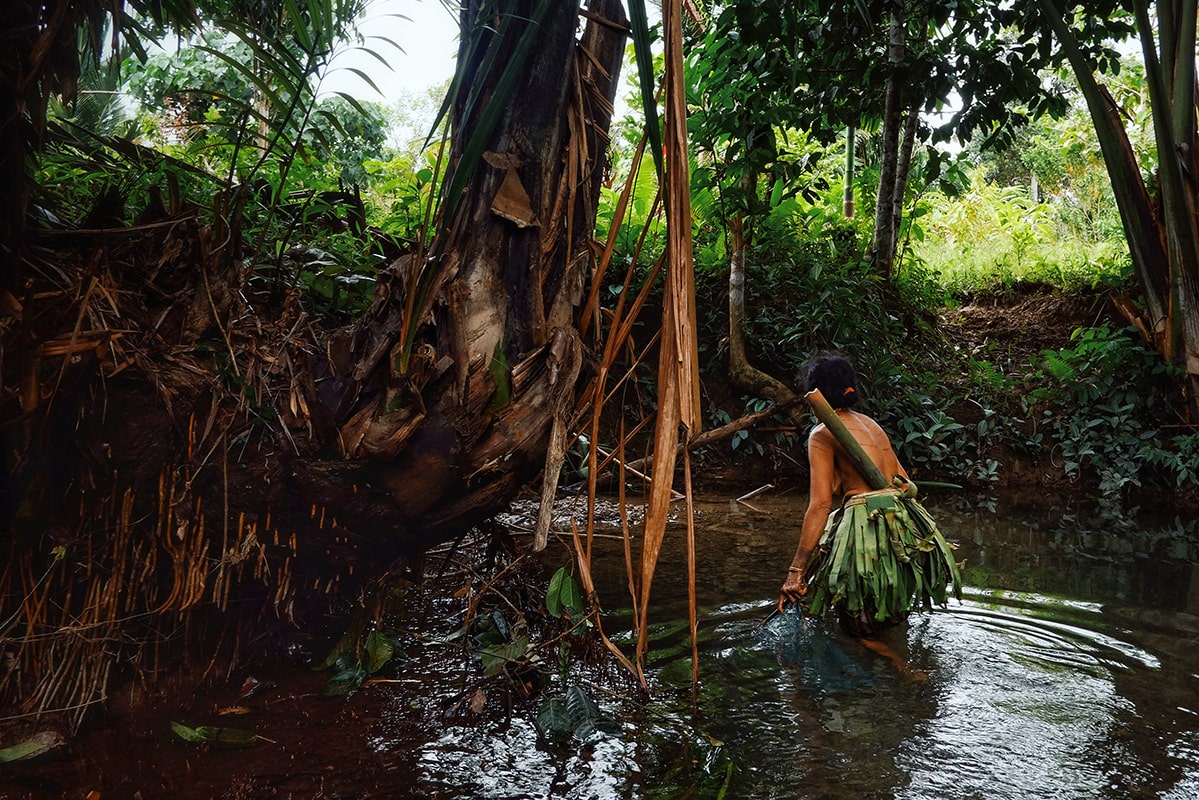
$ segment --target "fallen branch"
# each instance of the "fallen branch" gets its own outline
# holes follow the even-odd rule
[[[761,493],[774,488],[774,484],[768,483],[743,495],[737,498],[736,497],[736,502],[742,503],[748,505],[747,501]]]
[[[724,441],[741,431],[752,427],[758,422],[779,413],[788,411],[801,403],[802,398],[796,394],[785,400],[758,412],[734,420],[720,427],[702,433],[692,438],[686,445],[687,452],[693,452],[700,448]],[[624,464],[625,470],[641,477],[645,477],[642,473],[647,472],[652,465],[652,455]],[[598,483],[609,483],[614,477],[613,473],[607,472],[596,477]],[[580,483],[567,488],[571,490],[577,489]],[[681,454],[684,445],[679,445],[677,452]]]
[[[601,448],[597,447],[597,453],[605,459],[605,463],[614,463],[618,466],[623,466],[625,472],[633,475],[648,484],[651,482],[651,477],[638,469],[633,464],[627,463],[623,463],[608,452]],[[671,500],[683,499],[684,495],[672,489],[671,492]],[[649,459],[641,459],[635,464],[639,464]]]
[[[741,431],[752,427],[759,421],[772,416],[777,413],[790,410],[801,402],[802,398],[798,396],[794,396],[762,411],[742,417],[718,428],[706,431],[692,438],[686,445],[688,451],[693,452],[699,448],[724,441]],[[626,468],[633,468],[645,470],[652,464],[652,455],[626,464]],[[681,453],[682,445],[678,448]]]

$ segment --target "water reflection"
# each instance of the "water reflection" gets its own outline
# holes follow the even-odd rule
[[[793,609],[764,623],[797,537],[803,498],[756,498],[752,508],[726,501],[698,504],[701,604],[700,697],[692,706],[680,537],[668,537],[653,594],[653,704],[639,709],[610,703],[623,726],[561,751],[538,751],[531,726],[517,718],[505,732],[452,730],[423,750],[424,790],[431,796],[609,798],[962,798],[1191,798],[1199,796],[1199,677],[1195,660],[1199,638],[1199,523],[1145,517],[1104,518],[1065,506],[1007,507],[996,513],[930,505],[948,536],[959,539],[970,585],[965,601],[892,632],[891,643],[911,668],[907,673],[826,623],[805,619]],[[595,574],[617,639],[628,602],[619,542],[601,543]]]
[[[1089,635],[1085,628],[1020,617],[1019,611],[981,608],[968,604],[960,610],[931,619],[913,630],[912,635],[940,666],[934,679],[938,697],[937,717],[907,744],[907,752],[923,756],[911,761],[911,791],[899,794],[904,797],[978,797],[997,798],[1062,797],[1095,798],[1118,786],[1101,763],[1088,756],[1093,749],[1101,752],[1116,728],[1119,713],[1132,705],[1118,694],[1112,674],[1115,669],[1153,668],[1157,660],[1130,645],[1099,634]]]

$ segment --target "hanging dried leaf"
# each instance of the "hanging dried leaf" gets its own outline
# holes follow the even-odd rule
[[[682,53],[681,10],[677,0],[667,1],[663,7],[666,49],[666,80],[665,93],[667,110],[665,132],[668,252],[658,378],[658,414],[655,431],[651,489],[646,512],[639,584],[637,662],[641,670],[648,647],[648,604],[653,577],[665,532],[669,510],[678,445],[699,432],[700,424],[692,249],[685,96]],[[689,501],[690,476],[686,476]]]
[[[491,210],[498,215],[513,222],[519,227],[524,228],[539,225],[536,215],[531,206],[531,202],[515,168],[509,168],[500,187],[492,201]]]

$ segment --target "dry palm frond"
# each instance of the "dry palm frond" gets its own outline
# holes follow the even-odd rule
[[[668,2],[663,7],[667,45],[667,76],[664,94],[667,107],[665,138],[659,130],[644,2],[630,3],[634,42],[641,73],[641,85],[647,116],[646,137],[634,155],[632,170],[616,206],[608,238],[599,255],[590,293],[580,318],[580,330],[593,331],[603,348],[596,375],[582,398],[590,404],[590,446],[588,476],[589,509],[594,509],[598,478],[605,465],[614,460],[622,474],[618,481],[630,590],[638,639],[632,660],[604,640],[645,685],[644,660],[647,651],[648,600],[670,506],[675,496],[673,481],[678,447],[700,431],[685,100],[682,79],[681,5]],[[634,565],[624,498],[625,447],[628,439],[650,421],[647,415],[628,435],[622,430],[615,455],[606,455],[601,463],[597,443],[604,405],[623,390],[650,345],[658,347],[659,361],[652,467],[639,566]],[[643,231],[613,311],[606,320],[599,312],[599,291],[614,253],[617,233],[621,227],[647,141],[666,189],[655,201],[652,216],[665,209],[669,245],[638,290],[634,292],[634,269],[648,226]],[[635,351],[632,340],[633,327],[660,271],[667,277],[662,326],[622,374],[611,379],[621,353],[626,347]],[[589,512],[585,538],[575,533],[576,558],[582,575],[589,575],[594,511]],[[688,540],[693,648],[695,620],[693,530],[688,512]],[[684,497],[690,512],[691,492],[689,459],[683,446]],[[660,158],[666,152],[664,171]]]
[[[637,656],[638,666],[642,668],[648,645],[648,603],[652,581],[668,517],[677,448],[681,434],[684,442],[698,432],[700,424],[692,252],[685,95],[683,81],[681,9],[677,2],[666,2],[663,9],[666,44],[666,130],[665,134],[668,248],[668,261],[658,376],[658,410],[654,449],[655,453],[641,561]],[[689,556],[689,578],[693,651],[695,646],[694,559]],[[685,461],[686,498],[690,508],[689,462]],[[693,540],[692,517],[687,514],[689,554]]]
[[[111,679],[125,663],[149,672],[194,629],[193,620],[252,592],[287,617],[295,591],[290,568],[298,546],[293,532],[285,536],[269,520],[230,519],[230,441],[256,430],[276,446],[311,424],[312,383],[302,357],[317,347],[304,317],[286,312],[272,319],[249,312],[244,294],[198,255],[208,251],[205,231],[186,214],[163,223],[105,232],[43,233],[40,245],[25,252],[25,268],[38,290],[26,293],[25,325],[4,331],[4,394],[23,397],[21,424],[6,420],[26,440],[22,459],[7,476],[24,495],[62,498],[53,523],[32,524],[18,508],[0,577],[0,647],[7,665],[0,677],[0,701],[27,715],[59,712],[74,724],[106,697]],[[266,425],[250,420],[254,410],[270,403],[294,411]],[[71,432],[72,446],[54,449],[52,470],[39,462],[63,429]],[[223,379],[216,363],[222,357],[236,358]]]

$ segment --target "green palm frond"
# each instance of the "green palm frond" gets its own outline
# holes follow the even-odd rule
[[[638,79],[645,117],[646,133],[658,176],[663,176],[662,146],[663,142],[657,103],[656,78],[652,51],[654,39],[649,27],[645,0],[630,0],[629,7],[634,52],[638,70]]]

